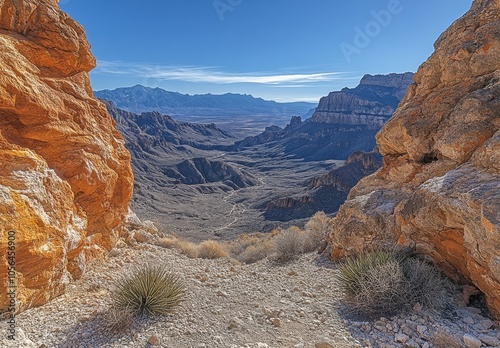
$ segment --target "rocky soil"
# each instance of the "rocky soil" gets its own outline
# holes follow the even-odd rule
[[[104,262],[96,261],[88,272],[77,282],[70,284],[66,293],[41,307],[29,309],[16,317],[18,339],[14,342],[0,339],[1,347],[193,347],[197,348],[250,347],[302,347],[307,348],[354,347],[477,347],[500,346],[500,331],[497,323],[489,319],[478,308],[458,306],[458,292],[450,297],[449,305],[442,313],[425,311],[419,308],[406,315],[367,321],[351,316],[342,305],[342,294],[334,278],[337,271],[334,264],[316,254],[307,254],[295,261],[284,265],[278,265],[267,259],[251,265],[244,265],[230,259],[209,260],[188,258],[172,249],[166,249],[150,244],[139,244],[113,250]],[[117,276],[134,266],[149,263],[164,264],[180,275],[188,288],[188,295],[182,306],[172,315],[136,322],[130,331],[113,335],[104,330],[100,319],[110,306],[110,291]],[[6,332],[6,321],[0,321],[0,332]]]

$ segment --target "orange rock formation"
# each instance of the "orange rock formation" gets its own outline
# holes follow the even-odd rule
[[[378,146],[384,157],[384,167],[376,173],[362,180],[350,193],[347,201],[340,210],[334,222],[330,241],[333,258],[340,258],[368,248],[381,247],[396,242],[413,248],[418,252],[432,256],[447,273],[455,278],[474,283],[486,296],[488,304],[496,316],[500,317],[500,40],[500,2],[496,0],[475,0],[470,10],[442,34],[435,44],[435,52],[419,69],[404,99],[393,116],[377,135]]]
[[[70,279],[79,277],[84,270],[86,259],[111,248],[124,221],[132,191],[133,177],[130,165],[130,157],[123,140],[103,105],[93,97],[87,73],[96,65],[82,27],[60,10],[56,0],[0,0],[0,286],[0,312],[5,311],[9,302],[6,294],[8,258],[8,231],[15,231],[17,299],[21,309],[42,304],[62,292]]]

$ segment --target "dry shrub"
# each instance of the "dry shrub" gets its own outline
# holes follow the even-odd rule
[[[240,254],[244,252],[249,246],[259,244],[264,239],[263,234],[258,233],[254,233],[250,234],[246,233],[239,235],[237,239],[231,242],[228,249],[231,256],[236,257]]]
[[[222,245],[216,241],[211,240],[207,240],[198,245],[197,256],[199,258],[210,259],[214,259],[228,257],[228,255],[226,251]]]
[[[436,333],[432,336],[431,342],[435,348],[465,348],[465,346],[459,338],[452,334],[448,332],[441,329]]]
[[[177,241],[178,243],[178,238],[177,238],[173,236],[165,236],[167,237],[160,238],[157,243],[157,245],[161,247],[170,249],[175,248]]]
[[[134,322],[134,311],[128,308],[124,308],[120,309],[112,305],[104,314],[102,319],[100,323],[100,327],[106,334],[110,335],[123,334],[128,332],[131,328]]]
[[[283,231],[274,237],[274,254],[273,258],[276,262],[283,263],[288,262],[297,258],[300,254],[304,253],[304,234],[299,228],[295,226],[291,226],[291,227]]]
[[[261,244],[249,245],[246,249],[235,257],[239,261],[248,264],[254,263],[261,260],[267,258],[270,254],[273,247],[272,243],[270,241],[264,240]]]
[[[134,315],[141,316],[145,315],[168,314],[182,301],[186,291],[184,284],[180,281],[179,277],[173,274],[161,265],[145,265],[134,270],[118,278],[115,284],[115,288],[112,292],[112,296],[114,307],[118,310],[125,311],[132,311]]]
[[[305,241],[304,248],[305,252],[317,251],[325,242],[330,232],[330,224],[331,220],[324,212],[320,211],[315,214],[305,225]]]
[[[420,259],[414,258],[409,258],[402,261],[401,265],[406,279],[407,287],[406,291],[407,301],[411,304],[419,303],[425,307],[430,308],[439,308],[443,306],[446,298],[446,291],[449,287],[449,282],[434,266]]]
[[[370,316],[386,315],[390,315],[394,314],[405,307],[405,286],[404,275],[400,264],[393,260],[388,262],[366,270],[358,284],[358,290],[353,294],[347,298],[347,303],[359,313]]]
[[[412,308],[417,302],[428,308],[433,309],[441,306],[445,298],[447,282],[433,266],[415,258],[406,258],[397,253],[374,251],[347,260],[339,266],[339,271],[337,278],[346,294],[346,301],[353,310],[360,314],[369,316],[390,315]]]
[[[254,263],[260,260],[264,259],[270,255],[273,249],[273,245],[271,241],[272,237],[270,234],[258,233],[254,233],[250,234],[241,234],[236,240],[229,243],[228,248],[229,253],[234,259],[247,264]]]
[[[357,257],[349,258],[339,265],[339,272],[337,276],[337,279],[344,291],[349,295],[356,295],[362,287],[362,283],[365,282],[365,276],[368,271],[372,269],[375,269],[380,266],[394,260],[392,255],[390,253],[382,252],[369,252],[371,253],[361,254]]]
[[[180,239],[174,244],[174,248],[178,250],[190,258],[197,258],[198,256],[198,245],[194,243],[184,240]]]

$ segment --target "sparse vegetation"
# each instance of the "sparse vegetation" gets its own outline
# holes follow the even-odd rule
[[[304,252],[304,248],[305,240],[304,234],[297,226],[292,226],[286,230],[282,230],[278,235],[274,237],[274,252],[273,259],[277,262],[283,263],[284,262],[288,262],[296,258]]]
[[[182,302],[186,289],[184,285],[177,276],[169,272],[164,266],[146,265],[135,269],[135,270],[119,278],[116,282],[116,287],[112,293],[115,308],[120,311],[131,311],[137,316],[162,314],[168,314],[177,306]]]
[[[120,309],[112,305],[103,315],[103,317],[100,323],[101,324],[101,328],[105,333],[109,335],[113,335],[125,333],[131,328],[134,322],[134,318],[135,314],[130,308],[122,308]]]
[[[304,253],[320,250],[321,245],[325,243],[328,232],[328,228],[330,219],[324,212],[319,212],[307,223],[304,231],[294,225],[285,230],[277,227],[272,233],[257,233],[243,234],[239,235],[237,239],[223,244],[213,240],[204,241],[198,244],[183,239],[172,234],[164,235],[156,241],[157,245],[162,247],[175,249],[191,258],[197,258],[214,259],[226,257],[231,257],[241,262],[248,264],[256,262],[269,257],[275,261],[281,263],[287,262],[292,260]]]
[[[224,248],[221,244],[216,241],[210,240],[206,241],[205,241],[198,245],[197,250],[197,257],[199,258],[210,259],[214,259],[228,257],[228,255]]]
[[[228,244],[228,251],[231,257],[243,263],[250,264],[266,258],[270,255],[273,247],[271,240],[272,238],[272,234],[258,233],[253,233],[251,234],[242,234],[235,240]]]
[[[180,251],[184,254],[190,258],[197,258],[198,256],[198,245],[194,243],[181,239],[177,239],[175,245],[174,243],[174,248]]]
[[[428,308],[441,308],[444,302],[445,302],[446,290],[449,286],[448,280],[432,265],[420,259],[414,258],[407,258],[402,263],[402,267],[407,283],[406,293],[411,304],[418,303]]]
[[[346,301],[353,310],[361,314],[370,316],[381,315],[389,315],[412,308],[417,302],[428,308],[438,308],[444,301],[446,281],[434,267],[419,259],[413,258],[406,258],[396,253],[390,252],[376,251],[363,254],[347,260],[339,266],[339,273],[337,277],[346,295]]]
[[[326,246],[326,240],[330,231],[330,222],[331,220],[324,212],[320,211],[315,214],[305,225],[305,233],[306,235],[304,249],[306,252],[310,252],[320,250],[324,243]]]

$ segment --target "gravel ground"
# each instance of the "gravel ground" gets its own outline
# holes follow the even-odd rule
[[[335,282],[335,265],[316,254],[307,254],[286,265],[277,265],[267,259],[248,266],[229,259],[208,260],[188,258],[177,251],[147,244],[113,250],[105,261],[93,263],[83,278],[69,285],[67,292],[44,306],[25,311],[16,317],[17,338],[14,343],[5,339],[6,333],[0,339],[0,347],[138,347],[205,348],[244,347],[268,348],[295,347],[299,348],[362,347],[473,347],[500,346],[500,333],[497,323],[488,319],[480,310],[470,307],[460,307],[451,300],[447,310],[442,313],[430,312],[417,308],[409,315],[368,321],[362,321],[345,316],[342,309],[342,294]],[[180,308],[173,314],[148,320],[136,321],[130,330],[120,334],[112,334],[103,330],[102,317],[110,305],[110,289],[117,276],[133,266],[148,263],[165,264],[181,277],[188,288],[188,295]],[[0,332],[7,332],[7,325],[4,319],[0,324]]]

